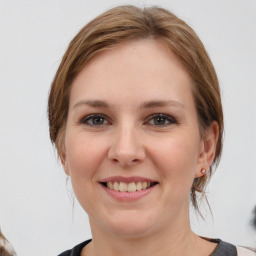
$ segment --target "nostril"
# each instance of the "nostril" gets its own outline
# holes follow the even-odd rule
[[[133,138],[128,134],[124,134],[126,135],[119,138],[119,137],[115,140],[112,143],[109,149],[108,154],[108,159],[110,160],[114,163],[118,163],[123,166],[135,165],[141,162],[145,159],[145,155],[144,148],[141,143],[137,139]],[[127,130],[127,126],[125,129]]]
[[[113,163],[117,163],[121,165],[122,166],[130,166],[135,165],[141,162],[141,160],[137,158],[133,158],[133,157],[126,155],[128,156],[121,155],[123,156],[120,156],[114,157],[110,159]]]

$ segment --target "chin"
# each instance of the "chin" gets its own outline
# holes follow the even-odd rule
[[[151,232],[154,228],[152,224],[157,222],[153,220],[152,216],[145,216],[141,214],[129,212],[130,213],[116,213],[106,224],[105,222],[105,227],[114,235],[125,238],[136,238],[143,237]]]

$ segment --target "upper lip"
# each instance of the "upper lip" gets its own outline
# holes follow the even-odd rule
[[[126,183],[137,182],[158,182],[156,181],[148,178],[137,176],[132,176],[128,177],[120,176],[113,176],[106,178],[102,180],[100,180],[101,183],[112,182],[122,182]]]

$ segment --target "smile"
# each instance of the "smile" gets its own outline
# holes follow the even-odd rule
[[[111,190],[123,192],[134,192],[144,190],[149,188],[157,184],[157,182],[149,182],[145,181],[141,182],[142,181],[136,182],[130,182],[128,183],[124,182],[120,182],[116,181],[112,182],[108,181],[110,182],[103,182],[102,185],[103,185]]]
[[[99,183],[105,192],[110,196],[115,199],[119,201],[132,201],[137,200],[150,194],[159,183],[159,182],[143,177],[134,176],[130,177],[117,176],[113,176],[102,180]]]

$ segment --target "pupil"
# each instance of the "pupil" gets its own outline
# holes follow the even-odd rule
[[[165,118],[161,117],[157,117],[155,120],[155,124],[158,125],[164,125],[165,123]]]
[[[103,118],[101,117],[95,117],[93,120],[93,124],[98,125],[104,124],[103,123]]]

